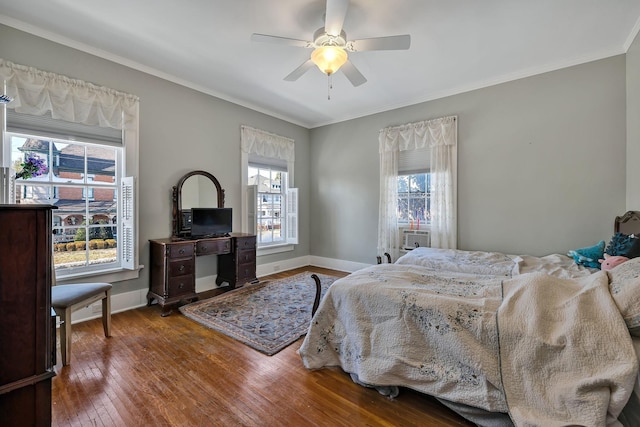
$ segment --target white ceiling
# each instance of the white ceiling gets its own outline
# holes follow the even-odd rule
[[[315,67],[293,83],[282,79],[309,58],[310,49],[249,41],[253,32],[307,40],[312,40],[313,32],[324,25],[325,0],[19,0],[0,0],[0,22],[69,46],[74,47],[244,106],[311,128],[400,107],[626,52],[640,25],[640,0],[351,0],[343,27],[349,40],[403,34],[411,34],[411,48],[405,51],[375,51],[350,53],[349,58],[369,82],[354,88],[340,71],[335,74],[329,101],[327,77]]]

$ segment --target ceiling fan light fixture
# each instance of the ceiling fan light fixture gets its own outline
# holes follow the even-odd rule
[[[311,53],[311,59],[316,66],[325,74],[330,75],[336,72],[347,61],[348,57],[347,53],[343,48],[336,46],[319,46]]]

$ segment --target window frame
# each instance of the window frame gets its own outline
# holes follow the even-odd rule
[[[397,192],[398,220],[397,218],[398,228],[402,229],[423,227],[423,229],[429,229],[431,222],[430,217],[428,220],[425,213],[424,221],[421,220],[420,223],[414,222],[413,225],[410,219],[405,220],[400,218],[400,201],[401,199],[400,194],[407,194],[406,200],[407,202],[407,206],[409,208],[411,196],[410,198],[411,191],[404,192],[400,192],[401,177],[410,177],[418,175],[425,175],[425,191],[424,195],[425,203],[425,208],[431,204],[431,187],[430,183],[431,179],[429,170],[422,170],[420,171],[399,171],[397,177]],[[430,212],[428,208],[423,212]]]
[[[138,245],[137,232],[137,219],[128,223],[133,230],[133,234],[125,232],[125,225],[127,221],[123,220],[124,210],[122,197],[123,183],[128,176],[137,176],[138,166],[136,162],[128,161],[128,157],[136,159],[138,150],[137,138],[133,138],[128,144],[124,142],[120,145],[92,139],[88,141],[80,138],[62,137],[54,132],[49,133],[41,131],[30,132],[26,130],[7,130],[6,108],[3,104],[0,118],[2,129],[0,140],[0,145],[2,149],[2,165],[8,165],[2,168],[10,175],[5,177],[3,185],[4,191],[0,195],[5,202],[14,203],[12,199],[16,183],[15,174],[12,167],[11,136],[34,138],[55,142],[78,144],[93,146],[103,146],[115,148],[118,153],[116,161],[118,171],[113,185],[97,185],[104,188],[113,188],[115,192],[114,201],[118,206],[117,211],[118,254],[115,262],[102,265],[88,266],[67,270],[56,270],[56,282],[74,281],[89,278],[93,281],[114,282],[139,278],[139,270],[144,267],[137,264]],[[83,192],[91,186],[96,187],[96,182],[91,184],[90,175],[84,173],[84,185],[76,182],[67,185],[82,187]],[[48,177],[47,181],[38,181],[53,190],[64,186]],[[132,248],[126,250],[124,239],[126,234],[133,243]],[[137,206],[137,191],[133,191],[133,205]],[[130,178],[128,182],[135,188],[135,181]],[[60,161],[56,158],[53,162]]]
[[[281,196],[281,224],[286,222],[285,229],[286,236],[284,241],[267,245],[261,245],[257,241],[256,248],[256,257],[286,252],[293,251],[298,243],[298,188],[293,188],[293,173],[291,170],[291,163],[287,163],[286,170],[287,180],[281,184],[286,185],[286,191],[279,193]],[[241,152],[241,184],[243,189],[245,189],[241,202],[241,226],[242,232],[256,234],[257,230],[257,215],[255,211],[257,208],[255,202],[250,202],[257,199],[256,187],[248,185],[249,171],[250,164],[257,164],[260,162],[250,162],[248,153]]]
[[[288,173],[285,168],[274,167],[270,165],[250,162],[247,169],[247,179],[250,180],[249,173],[252,169],[256,169],[256,176],[263,176],[260,172],[268,171],[269,175],[270,189],[273,188],[273,175],[278,173],[285,174],[280,179],[280,187],[278,192],[270,191],[265,192],[260,190],[259,181],[256,185],[255,228],[257,239],[257,249],[267,249],[284,245],[289,244],[286,239],[287,233],[287,224],[286,220],[287,206],[286,202],[288,186]],[[276,241],[262,241],[261,236],[260,222],[266,220],[271,220],[271,231],[272,239],[275,229],[276,216],[275,213],[278,209],[274,206],[278,206],[280,214],[277,220],[280,225],[280,238]],[[271,200],[270,204],[273,208],[274,215],[260,215],[262,204],[257,202],[261,195],[267,197],[271,196]],[[272,199],[280,198],[278,204]]]

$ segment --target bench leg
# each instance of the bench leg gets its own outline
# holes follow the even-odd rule
[[[72,339],[71,322],[71,309],[67,307],[64,311],[60,316],[62,324],[60,326],[60,339],[61,357],[63,366],[69,365],[69,361],[71,353],[71,343]]]
[[[107,290],[106,293],[105,298],[102,299],[102,320],[105,337],[111,337],[111,290]]]

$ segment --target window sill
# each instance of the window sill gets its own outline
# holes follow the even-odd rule
[[[294,244],[283,244],[277,245],[269,246],[261,248],[257,248],[256,252],[256,256],[261,256],[268,255],[285,252],[292,251],[294,250]]]
[[[80,280],[95,282],[103,282],[110,283],[134,279],[138,278],[140,270],[144,268],[144,265],[139,265],[137,269],[135,270],[115,269],[111,271],[91,272],[86,272],[61,276],[56,277],[56,284],[75,283],[82,281]]]

